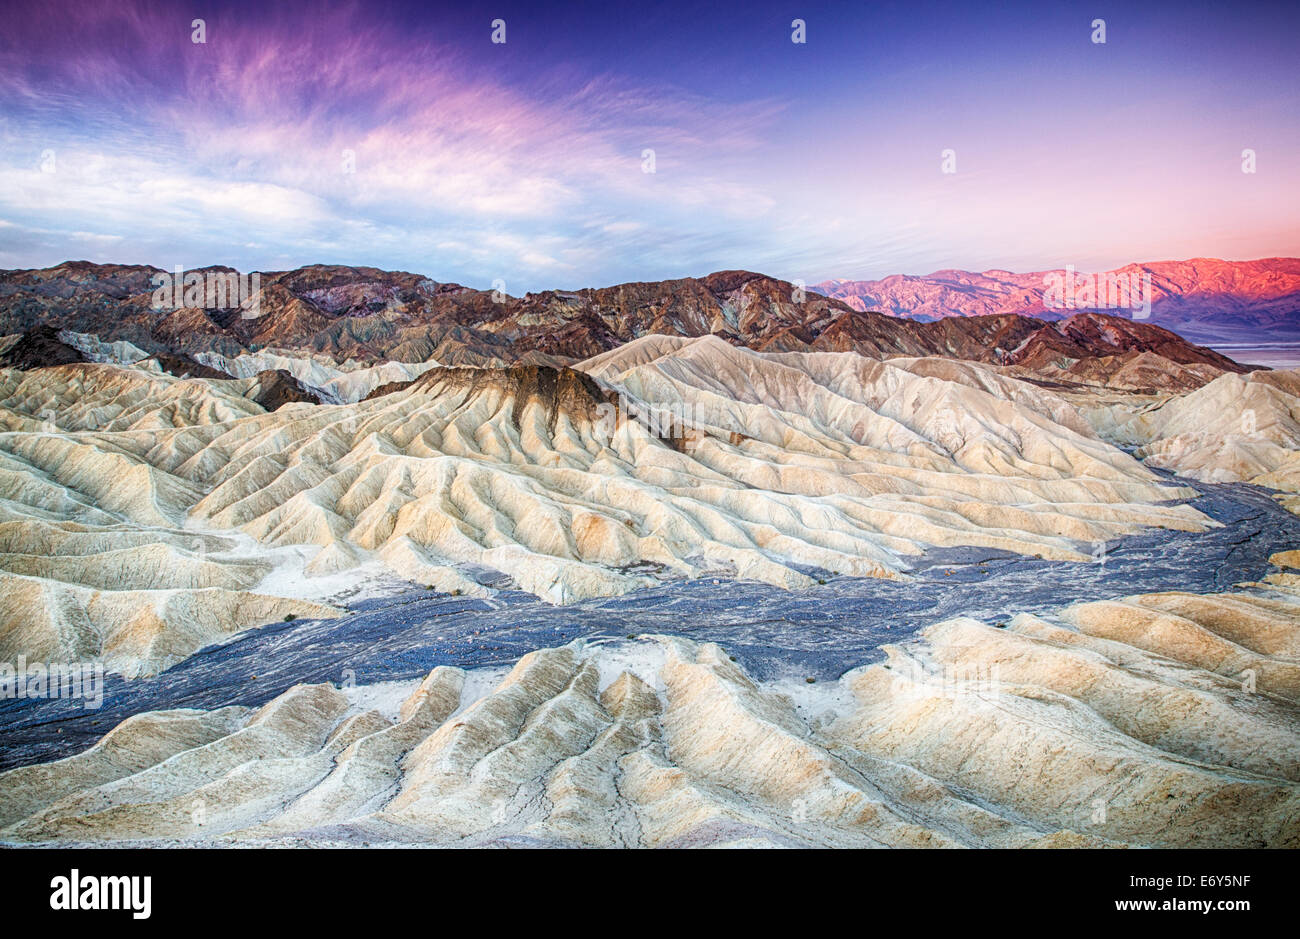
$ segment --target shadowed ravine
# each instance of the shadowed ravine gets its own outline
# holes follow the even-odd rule
[[[676,582],[622,596],[563,606],[545,604],[532,595],[506,589],[491,600],[451,596],[396,584],[394,595],[345,604],[354,614],[341,620],[279,622],[251,629],[225,644],[210,647],[155,677],[130,681],[107,674],[103,706],[94,712],[68,700],[0,700],[0,769],[55,759],[84,750],[128,715],[165,708],[263,704],[297,683],[354,681],[358,685],[421,677],[440,664],[471,668],[511,664],[527,652],[584,638],[620,639],[643,633],[673,634],[721,644],[757,679],[796,678],[834,679],[848,669],[884,658],[880,644],[901,641],[928,625],[959,614],[997,625],[1020,611],[1043,614],[1070,603],[1167,590],[1215,592],[1268,573],[1271,553],[1300,546],[1300,518],[1277,505],[1269,491],[1256,486],[1207,484],[1179,479],[1204,494],[1192,504],[1224,525],[1203,533],[1152,531],[1109,544],[1104,564],[1041,561],[982,549],[935,549],[916,561],[911,583],[827,575],[826,583],[803,592],[790,592],[759,583],[712,578]]]

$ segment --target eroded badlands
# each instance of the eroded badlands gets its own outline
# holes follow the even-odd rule
[[[1074,846],[1300,846],[1300,594],[1295,574],[1281,573],[1244,591],[1212,596],[1166,593],[1072,606],[1049,617],[1018,615],[1001,629],[966,618],[944,621],[889,652],[888,661],[852,670],[833,683],[756,683],[718,646],[663,635],[605,644],[579,642],[529,653],[506,673],[438,667],[421,680],[361,688],[300,684],[260,708],[155,711],[130,717],[83,754],[0,774],[0,840],[21,843],[205,843],[654,846],[1057,847]]]
[[[185,379],[139,366],[88,362],[0,375],[0,658],[102,660],[126,675],[151,674],[240,629],[281,618],[339,615],[328,601],[341,579],[380,570],[445,591],[491,594],[470,571],[489,567],[552,603],[623,593],[661,580],[722,572],[795,590],[813,585],[818,572],[905,579],[910,560],[930,547],[973,546],[1061,560],[1089,561],[1095,545],[1152,527],[1198,532],[1216,524],[1185,501],[1195,491],[1169,483],[1093,430],[1102,421],[1056,393],[983,365],[935,358],[875,360],[848,353],[757,353],[716,340],[648,336],[568,370],[545,367],[419,369],[367,400],[336,405],[286,404],[271,413],[257,403],[261,379]]]

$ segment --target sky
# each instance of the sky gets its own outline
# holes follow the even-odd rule
[[[43,267],[66,260],[278,270],[314,263],[370,265],[512,294],[699,275],[745,268],[804,283],[947,270],[1103,270],[1131,262],[1204,257],[1235,259],[1300,255],[1300,4],[1176,3],[971,3],[567,2],[548,11],[535,3],[168,3],[0,0],[0,268]]]

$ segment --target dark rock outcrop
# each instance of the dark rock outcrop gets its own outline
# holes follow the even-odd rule
[[[361,400],[366,401],[382,397],[408,389],[414,384],[414,380],[406,381],[390,382],[377,386]]]
[[[29,330],[0,356],[0,367],[16,368],[26,370],[83,362],[87,360],[83,354],[73,347],[62,342],[58,336],[58,330],[46,325],[40,325]]]
[[[169,353],[161,353],[150,358],[146,363],[150,361],[156,362],[163,371],[181,378],[197,378],[223,380],[230,380],[233,376],[204,364],[186,355]]]
[[[250,397],[268,411],[274,411],[289,403],[300,403],[321,404],[319,398],[303,387],[301,383],[287,371],[282,369],[260,371],[256,376],[257,384]]]

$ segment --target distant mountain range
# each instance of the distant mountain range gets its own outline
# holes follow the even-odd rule
[[[213,284],[235,273],[226,267],[196,270],[199,291],[158,307],[155,282],[164,272],[149,266],[103,265],[80,261],[45,269],[0,272],[0,336],[10,336],[0,363],[26,368],[68,360],[69,351],[58,347],[60,333],[88,334],[105,343],[124,341],[157,358],[166,370],[197,374],[198,356],[209,365],[260,350],[276,349],[335,361],[429,363],[478,366],[571,364],[652,334],[692,338],[712,334],[734,345],[767,352],[850,351],[875,358],[895,356],[939,356],[999,365],[1062,384],[1102,384],[1133,390],[1188,390],[1226,371],[1246,371],[1230,360],[1151,323],[1082,311],[1053,323],[1023,312],[917,321],[855,308],[852,303],[753,272],[725,271],[702,277],[566,291],[551,290],[515,297],[439,282],[412,273],[325,265],[256,275],[255,294],[241,305],[230,292],[218,297]]]
[[[1150,287],[1150,321],[1196,342],[1300,341],[1300,258],[1273,258],[1239,262],[1197,257],[1187,261],[1164,261],[1127,265],[1109,272],[1076,273],[1081,283],[1085,277],[1113,275]],[[926,276],[892,275],[873,282],[837,279],[817,284],[812,288],[857,310],[873,310],[893,316],[927,320],[1012,313],[1054,319],[1088,309],[1132,317],[1130,309],[1110,309],[1083,299],[1071,308],[1059,306],[1048,294],[1055,275],[1063,275],[1063,270],[1017,274],[999,269],[976,273],[960,270],[942,270]]]

